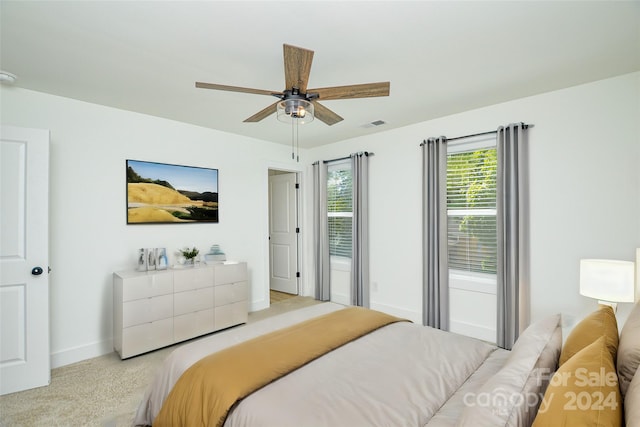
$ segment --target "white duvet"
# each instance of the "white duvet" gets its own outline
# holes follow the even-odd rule
[[[343,346],[266,386],[241,401],[230,413],[225,423],[226,427],[250,426],[254,427],[387,426],[454,426],[464,406],[465,395],[472,392],[500,368],[509,352],[478,340],[411,323],[402,322],[389,325]],[[179,348],[170,355],[148,390],[138,410],[135,420],[135,425],[151,425],[164,400],[179,377],[188,367],[204,356],[225,347],[303,320],[343,308],[336,304],[327,303],[309,307],[213,335]]]

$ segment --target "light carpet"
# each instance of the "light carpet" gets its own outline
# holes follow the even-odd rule
[[[135,412],[151,379],[165,358],[171,351],[186,343],[176,345],[122,361],[116,353],[109,354],[52,370],[50,386],[0,396],[0,427],[26,426],[67,426],[72,427],[85,426],[122,427],[132,425]],[[250,313],[248,323],[250,323],[292,310],[319,303],[311,297],[296,296],[273,304],[267,309]]]

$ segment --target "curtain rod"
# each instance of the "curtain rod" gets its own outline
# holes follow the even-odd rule
[[[490,131],[473,134],[456,137],[451,138],[447,138],[445,137],[447,142],[452,141],[469,138],[479,136],[495,134],[497,133],[497,130],[492,130],[494,131]],[[523,125],[524,129],[533,128],[535,124],[524,124],[523,122]],[[419,145],[424,145],[425,142],[424,142]]]
[[[343,157],[327,160],[323,160],[323,163],[329,163],[344,160],[350,159],[352,155],[348,156]],[[365,151],[363,152],[353,153],[357,155],[374,156],[374,154],[373,152],[369,152]]]

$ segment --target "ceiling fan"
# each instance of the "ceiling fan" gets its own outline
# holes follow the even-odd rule
[[[256,122],[260,121],[281,109],[290,118],[303,119],[308,109],[312,112],[311,119],[313,115],[328,125],[332,125],[343,120],[343,118],[317,101],[322,100],[328,100],[388,96],[390,91],[390,82],[369,83],[363,84],[312,89],[307,89],[308,80],[314,52],[311,50],[284,44],[284,56],[285,88],[282,92],[199,82],[194,83],[197,88],[211,89],[274,96],[281,99],[248,118],[243,122]]]

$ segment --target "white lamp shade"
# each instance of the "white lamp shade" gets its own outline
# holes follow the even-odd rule
[[[591,298],[613,302],[634,302],[635,292],[634,263],[626,261],[594,259],[585,259],[580,261],[580,294]]]

